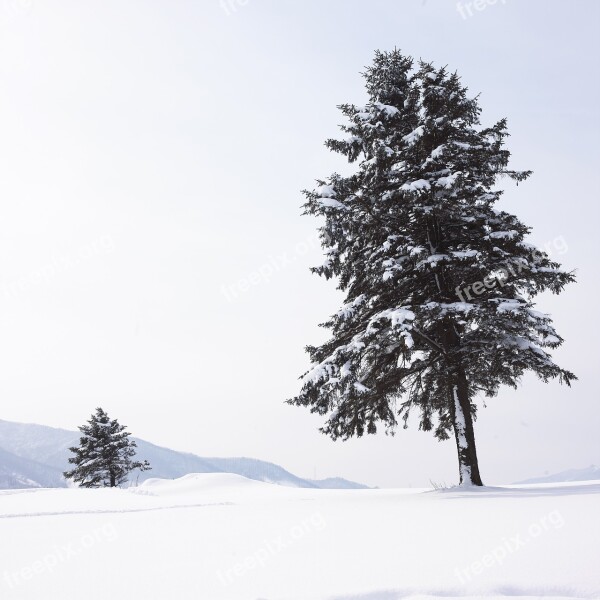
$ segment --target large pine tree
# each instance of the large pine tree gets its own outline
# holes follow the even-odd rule
[[[79,446],[68,449],[75,454],[67,460],[76,466],[72,470],[63,473],[66,478],[72,479],[82,487],[89,488],[120,486],[126,481],[129,473],[135,469],[143,471],[150,470],[150,466],[147,460],[142,462],[133,460],[136,453],[136,442],[129,439],[130,433],[125,431],[126,427],[118,423],[116,419],[112,420],[102,408],[97,408],[87,424],[79,427],[82,434]]]
[[[420,429],[432,430],[440,441],[454,433],[458,454],[461,485],[481,485],[473,427],[476,414],[475,395],[495,396],[501,384],[516,387],[525,371],[532,371],[545,382],[553,377],[568,384],[576,377],[554,363],[548,351],[563,343],[548,315],[534,310],[533,297],[546,290],[558,293],[575,278],[525,239],[531,228],[496,206],[502,192],[495,187],[500,176],[523,182],[531,172],[509,170],[505,119],[488,128],[480,126],[478,98],[470,97],[456,74],[421,61],[417,64],[396,50],[378,53],[364,74],[369,100],[364,108],[345,103],[339,107],[349,123],[341,127],[348,137],[328,140],[326,146],[359,166],[348,178],[335,173],[312,191],[306,191],[305,213],[325,218],[319,232],[327,259],[312,271],[327,278],[335,277],[346,296],[344,306],[323,325],[331,331],[330,340],[318,347],[307,347],[313,367],[302,377],[302,391],[288,403],[305,406],[328,419],[321,430],[335,439],[375,433],[379,422],[392,434],[400,418],[406,427],[410,409],[418,410]]]

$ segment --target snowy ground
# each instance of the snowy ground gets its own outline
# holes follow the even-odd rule
[[[322,600],[395,600],[399,598],[599,598],[600,482],[581,484],[554,484],[455,491],[391,490],[321,490],[285,488],[228,474],[200,474],[174,480],[150,480],[135,490],[96,490],[62,489],[0,491],[0,599],[9,600],[141,599],[146,600]]]

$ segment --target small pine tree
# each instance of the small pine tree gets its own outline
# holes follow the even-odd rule
[[[129,439],[130,433],[125,431],[126,427],[115,420],[110,420],[106,412],[101,408],[97,408],[87,425],[78,427],[82,434],[79,446],[68,449],[76,455],[68,459],[69,463],[76,465],[74,469],[63,473],[66,478],[72,479],[82,487],[88,488],[109,487],[116,487],[122,485],[127,479],[128,474],[135,469],[146,471],[152,469],[147,461],[134,461],[136,442]]]
[[[494,207],[503,192],[494,187],[499,177],[507,177],[519,183],[531,174],[507,169],[510,154],[503,145],[508,134],[505,119],[488,128],[480,127],[478,99],[469,97],[457,74],[421,61],[414,69],[412,59],[395,50],[389,53],[377,52],[373,65],[364,72],[369,99],[365,107],[344,104],[339,107],[350,123],[342,127],[347,139],[326,141],[328,147],[359,166],[348,178],[335,173],[312,191],[306,191],[305,213],[323,218],[320,234],[327,260],[312,271],[328,279],[335,276],[346,295],[345,305],[323,325],[332,332],[329,341],[318,347],[307,347],[313,367],[303,377],[301,394],[287,401],[328,417],[322,431],[335,439],[376,433],[378,421],[392,434],[400,417],[406,427],[410,409],[418,409],[421,429],[432,430],[440,441],[455,433],[461,484],[482,485],[476,453],[473,423],[476,416],[475,394],[495,396],[501,384],[516,387],[523,373],[530,370],[545,382],[554,377],[567,384],[576,377],[554,363],[547,349],[557,348],[563,341],[553,328],[550,316],[534,310],[533,297],[547,289],[558,294],[574,277],[524,239],[531,230],[513,215]]]

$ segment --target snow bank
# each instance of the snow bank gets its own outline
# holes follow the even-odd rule
[[[186,493],[200,493],[215,489],[247,487],[262,487],[272,485],[249,479],[240,475],[228,473],[191,473],[176,479],[172,479],[151,478],[145,481],[137,488],[130,488],[130,491],[149,491],[155,495],[168,495]]]

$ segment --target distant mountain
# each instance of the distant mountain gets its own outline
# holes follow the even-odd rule
[[[0,448],[0,489],[13,489],[39,487],[62,487],[65,485],[60,471],[46,465],[24,458],[15,455]]]
[[[68,458],[71,454],[68,448],[79,443],[79,432],[33,424],[16,423],[0,420],[0,488],[67,487],[61,473],[69,468]],[[152,467],[151,471],[140,473],[132,472],[131,480],[134,485],[150,478],[174,479],[190,473],[228,472],[244,476],[248,478],[292,487],[360,489],[366,486],[339,478],[311,481],[296,476],[275,464],[251,458],[206,458],[161,447],[134,437],[137,444],[138,456],[149,461]]]
[[[593,465],[586,468],[565,470],[559,473],[538,477],[516,482],[516,484],[525,484],[548,483],[567,482],[600,480],[600,467]]]
[[[62,472],[67,466],[67,458],[70,454],[68,448],[78,442],[79,438],[78,432],[32,424],[17,423],[0,420],[0,447],[14,455],[57,468]]]
[[[368,486],[338,477],[329,478],[318,480],[306,480],[311,483],[316,487],[324,489],[370,489]]]

